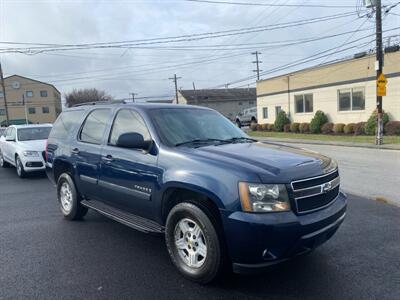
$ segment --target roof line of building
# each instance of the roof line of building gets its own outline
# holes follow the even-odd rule
[[[10,78],[14,76],[20,77],[25,79],[37,82],[43,84],[51,86],[61,95],[60,91],[52,84],[41,81],[27,77],[21,75],[15,74],[8,76],[4,78],[4,80]]]
[[[376,76],[369,76],[371,77],[366,77],[355,79],[342,81],[331,83],[323,84],[312,86],[301,88],[293,89],[287,90],[289,89],[282,90],[277,92],[265,93],[258,95],[257,94],[257,98],[261,97],[277,95],[282,94],[286,94],[289,92],[294,93],[296,92],[309,90],[321,88],[325,88],[335,86],[362,82],[376,80]],[[395,73],[391,73],[384,75],[388,78],[391,78],[400,76],[400,72],[393,72]]]
[[[339,59],[329,62],[322,64],[315,65],[302,69],[284,74],[274,76],[259,80],[256,82],[270,81],[268,80],[276,79],[281,77],[285,77],[308,71],[313,70],[321,69],[332,66],[332,65],[346,63],[350,61],[357,60],[363,60],[368,59],[374,56],[375,54],[373,51],[372,53],[368,53],[364,56],[359,58],[351,57],[343,59]],[[385,53],[385,55],[391,54],[389,53]]]

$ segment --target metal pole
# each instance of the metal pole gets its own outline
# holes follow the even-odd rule
[[[28,126],[28,118],[27,111],[27,107],[25,99],[25,91],[22,97],[23,101],[23,102],[25,113],[26,126],[27,124]]]
[[[376,74],[376,81],[378,81],[379,76],[382,74],[383,64],[382,36],[382,29],[381,0],[376,0],[376,61],[378,62],[378,66]],[[383,145],[383,123],[382,116],[383,112],[382,107],[382,96],[377,96],[376,100],[377,112],[377,120],[376,141],[376,145]]]
[[[5,87],[3,74],[1,62],[0,63],[0,78],[3,94],[4,104],[6,116],[6,126],[10,125],[9,124],[9,118],[8,107],[7,103],[6,92]]]

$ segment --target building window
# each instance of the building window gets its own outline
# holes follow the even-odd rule
[[[365,95],[364,88],[355,88],[351,89],[346,89],[338,90],[338,110],[341,111],[353,111],[364,110],[365,108]]]
[[[276,106],[275,109],[275,114],[277,117],[279,113],[282,109],[281,106]]]
[[[264,119],[268,119],[268,107],[264,107],[263,110],[263,117]]]
[[[26,97],[33,97],[33,91],[26,91]]]
[[[42,107],[42,113],[44,114],[48,114],[49,112],[49,107]]]
[[[0,109],[0,116],[6,115],[6,110],[4,109]]]
[[[313,94],[303,94],[301,95],[295,95],[295,112],[298,113],[304,113],[313,112]]]
[[[40,96],[43,97],[48,97],[48,92],[46,90],[42,90],[41,92],[40,90]]]
[[[29,114],[36,114],[36,108],[34,107],[29,107],[28,110]]]

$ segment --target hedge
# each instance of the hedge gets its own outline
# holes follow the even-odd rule
[[[286,124],[290,124],[290,121],[285,112],[286,111],[281,110],[278,114],[275,121],[274,126],[276,131],[280,131],[278,132],[284,131],[284,127]]]
[[[345,125],[343,129],[343,132],[346,134],[353,134],[354,132],[354,128],[355,124],[354,123],[350,123],[346,125]]]
[[[299,125],[301,124],[297,123],[292,123],[290,126],[290,131],[294,133],[298,133],[299,131]]]
[[[332,123],[325,123],[323,126],[322,124],[321,131],[323,134],[331,134],[333,130],[334,124]]]
[[[308,123],[300,123],[299,128],[299,132],[302,133],[309,133],[310,131],[310,124]]]
[[[326,115],[322,111],[318,110],[313,118],[310,123],[310,129],[311,133],[321,133],[321,128],[324,124],[328,122],[328,119]]]
[[[400,135],[400,121],[388,121],[385,126],[385,133],[388,135]]]
[[[340,134],[344,132],[344,130],[345,124],[341,123],[338,123],[334,125],[333,128],[333,132],[336,134]]]

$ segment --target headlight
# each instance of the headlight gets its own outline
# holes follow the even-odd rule
[[[243,211],[250,212],[269,212],[286,211],[290,210],[289,197],[285,185],[281,184],[256,184],[243,182],[239,182],[239,189],[240,199]]]
[[[23,154],[24,156],[29,157],[37,157],[39,156],[38,153],[39,152],[33,151],[24,151]]]

